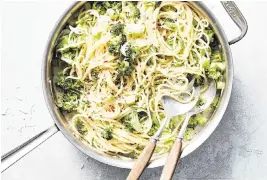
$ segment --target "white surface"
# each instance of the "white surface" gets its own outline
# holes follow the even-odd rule
[[[248,22],[249,28],[247,36],[241,41],[231,47],[235,66],[235,76],[233,92],[229,106],[223,119],[216,131],[201,147],[183,160],[176,172],[174,179],[267,179],[266,171],[267,167],[267,145],[266,141],[267,133],[266,115],[267,99],[266,93],[267,81],[266,69],[267,65],[266,45],[267,35],[266,30],[267,2],[237,2],[237,3]],[[1,115],[1,153],[3,154],[25,141],[34,135],[52,125],[53,121],[46,107],[42,92],[41,81],[41,67],[44,49],[50,32],[61,14],[72,3],[62,2],[4,2],[2,9],[2,35],[1,98],[1,113],[7,115]],[[86,159],[86,155],[80,152],[67,141],[61,133],[57,134],[2,174],[4,180],[24,179],[28,180],[43,179],[125,179],[129,171],[105,165],[90,158]],[[211,1],[207,3],[223,26],[229,40],[238,35],[238,29],[230,19],[218,2],[214,3]],[[141,178],[145,179],[159,179],[161,168],[147,170]]]

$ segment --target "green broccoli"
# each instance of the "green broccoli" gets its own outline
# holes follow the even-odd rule
[[[174,130],[180,122],[184,120],[185,116],[183,115],[177,115],[179,116],[175,116],[171,118],[168,126],[169,129]]]
[[[221,54],[219,50],[215,50],[217,51],[213,51],[211,55],[211,63],[206,60],[202,65],[204,68],[208,77],[217,81],[218,80],[222,80],[223,76],[222,75],[226,68],[226,66],[225,62],[222,62],[223,58],[222,60]],[[223,88],[224,86],[224,84],[220,83],[222,84],[217,84],[220,85],[219,88]]]
[[[189,128],[187,128],[184,135],[184,139],[187,140],[191,140],[193,136],[193,129]]]
[[[121,34],[123,34],[124,26],[123,24],[119,23],[112,25],[111,30],[110,29],[111,34],[117,36]]]
[[[106,13],[106,9],[104,5],[104,2],[99,1],[95,1],[94,3],[93,1],[92,9],[93,9],[97,11],[99,11],[97,12],[101,15],[104,15]]]
[[[68,36],[70,35],[68,35],[70,31],[68,31],[69,32],[65,34],[60,36],[58,40],[57,39],[56,49],[65,48],[63,47],[69,43],[68,38],[69,40]],[[63,31],[68,32],[64,30],[63,30]]]
[[[62,73],[64,72],[59,72],[55,79],[55,85],[65,91],[71,90],[71,91],[75,92],[79,92],[78,90],[82,88],[82,86],[83,86],[81,81],[69,78],[65,78],[67,77]]]
[[[194,79],[195,81],[194,82],[194,86],[199,86],[203,85],[204,81],[204,78],[200,75],[196,74],[192,74],[188,73],[186,76],[188,80],[189,81],[190,81]]]
[[[68,93],[64,93],[60,95],[58,95],[57,100],[58,105],[60,108],[60,109],[68,112],[75,111],[77,108],[79,104],[78,97],[79,96],[75,93],[71,92],[66,92]]]
[[[215,68],[210,68],[207,73],[209,78],[216,80],[220,78],[221,77],[221,73]]]
[[[202,63],[202,68],[205,68],[203,69],[208,70],[210,67],[210,60],[206,58],[205,58]]]
[[[103,5],[106,9],[112,8],[113,4],[113,2],[109,1],[105,1],[104,0]]]
[[[201,75],[195,74],[194,77],[195,81],[194,82],[194,86],[200,86],[204,84],[204,79]]]
[[[217,105],[219,101],[219,96],[216,96],[213,101],[211,105],[213,106],[211,107],[217,107]]]
[[[205,117],[201,114],[197,114],[197,115],[192,116],[190,119],[187,127],[189,128],[196,129],[194,128],[198,125],[203,125],[207,122],[207,118]]]
[[[160,6],[161,2],[162,1],[145,1],[144,4],[145,9],[147,10],[148,9],[152,9],[153,10],[158,7]]]
[[[96,18],[93,18],[95,17],[89,14],[90,13],[85,13],[84,15],[78,18],[78,21],[76,21],[76,24],[79,24],[83,26],[84,25],[89,25],[94,26],[96,23]]]
[[[114,137],[112,136],[113,128],[110,126],[108,126],[104,128],[101,134],[102,137],[107,140],[110,140]]]
[[[211,55],[211,61],[213,62],[217,62],[222,61],[222,59],[221,54],[219,50],[215,50],[217,51],[213,51]]]
[[[137,19],[140,18],[140,11],[133,3],[129,2],[128,2],[130,10],[129,15],[130,19],[131,18]]]
[[[207,118],[200,114],[197,114],[194,118],[196,122],[200,125],[204,125],[207,121]]]
[[[147,134],[150,136],[153,136],[157,131],[159,127],[154,124],[153,124],[151,128]]]
[[[188,124],[187,128],[188,127],[189,128],[193,128],[194,129],[198,124],[198,122],[195,118],[195,116],[192,116],[189,121]]]
[[[205,29],[204,31],[208,36],[210,40],[210,42],[213,42],[214,40],[214,31],[210,29]],[[206,36],[203,37],[205,41],[207,41]]]
[[[126,36],[121,34],[112,38],[109,44],[109,49],[107,50],[111,53],[116,54],[120,53],[120,51],[122,44],[124,44],[126,41]]]
[[[82,135],[86,135],[88,132],[88,130],[84,124],[82,120],[78,119],[74,122],[74,125],[77,131]]]
[[[130,76],[132,74],[133,68],[130,64],[129,62],[124,60],[124,61],[119,62],[119,65],[118,70],[120,75],[125,76]]]
[[[116,11],[121,12],[122,10],[122,3],[117,1],[104,1],[103,4],[106,9],[112,9]]]
[[[137,46],[132,46],[131,44],[127,43],[126,45],[125,43],[123,47],[124,49],[122,54],[124,58],[124,60],[131,62],[132,62],[133,59],[137,57],[138,57],[138,56],[140,53],[140,48]]]
[[[206,102],[206,100],[201,96],[200,96],[196,104],[196,107],[203,106]]]

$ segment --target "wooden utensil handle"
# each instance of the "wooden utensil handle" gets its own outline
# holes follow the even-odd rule
[[[181,138],[177,138],[173,145],[171,150],[168,156],[164,166],[162,174],[160,180],[171,180],[174,173],[176,167],[181,155],[182,149],[182,140]]]
[[[142,152],[132,168],[132,169],[127,178],[127,180],[137,180],[139,178],[146,167],[155,149],[156,145],[156,141],[155,139],[151,139],[151,141],[149,143]]]

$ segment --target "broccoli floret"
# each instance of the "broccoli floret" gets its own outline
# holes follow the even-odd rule
[[[119,64],[118,70],[120,74],[120,75],[125,76],[130,76],[132,74],[133,68],[128,61],[121,61]]]
[[[132,58],[134,56],[134,52],[131,45],[129,44],[128,43],[125,47],[125,57],[127,57]]]
[[[109,47],[108,51],[109,49],[109,52],[115,54],[120,52],[120,45],[116,44],[114,44],[110,43]]]
[[[217,107],[217,105],[219,101],[219,96],[216,96],[213,101],[211,105],[213,106],[211,107]]]
[[[217,80],[220,78],[222,78],[222,72],[225,70],[226,66],[224,62],[221,62],[222,60],[220,51],[214,51],[211,56],[211,62],[212,60],[211,64],[207,65],[206,66],[205,70],[207,73],[208,77],[212,79]]]
[[[219,79],[221,77],[221,73],[215,68],[210,68],[208,71],[208,77],[215,80]]]
[[[193,128],[194,129],[198,124],[198,122],[195,118],[195,116],[192,116],[189,121],[188,124],[187,128],[188,127],[189,128]]]
[[[154,124],[153,124],[151,128],[147,134],[150,136],[153,136],[157,131],[159,127]]]
[[[64,36],[62,33],[61,35],[57,41],[56,49],[58,49],[62,48],[69,43],[68,42],[69,37],[68,39],[69,33],[71,31],[67,30],[62,30],[65,31]]]
[[[187,140],[191,140],[193,136],[193,129],[189,128],[187,128],[186,132],[185,130],[184,139]]]
[[[160,6],[161,2],[162,1],[145,1],[144,4],[145,9],[146,9],[150,8],[154,10],[156,8]]]
[[[126,36],[121,34],[112,38],[109,44],[109,49],[108,49],[110,53],[116,54],[120,53],[121,45],[125,43],[126,41]]]
[[[132,18],[136,19],[140,18],[140,11],[133,3],[129,3],[129,10],[130,8],[129,17]]]
[[[86,13],[77,20],[79,21],[76,21],[76,24],[79,24],[83,26],[84,25],[90,25],[94,26],[96,23],[96,18],[93,18],[95,17],[89,14],[90,13]]]
[[[104,0],[103,5],[106,9],[112,8],[113,4],[114,3],[109,1],[105,1]]]
[[[169,129],[174,130],[180,122],[184,120],[185,116],[183,115],[177,115],[179,116],[175,116],[171,118],[168,126]]]
[[[213,62],[210,64],[210,68],[214,68],[222,72],[225,71],[226,67],[226,66],[225,62]]]
[[[219,50],[215,50],[217,51],[213,51],[211,55],[211,61],[213,62],[217,62],[222,61],[222,59],[221,54]]]
[[[201,75],[195,74],[190,74],[188,73],[186,77],[187,77],[188,81],[190,81],[194,79],[195,81],[194,82],[194,86],[199,86],[203,85],[204,81],[204,79]]]
[[[96,10],[96,12],[97,10],[100,15],[104,15],[106,13],[106,9],[104,5],[104,2],[96,1],[94,3],[93,1],[92,9]]]
[[[205,29],[204,31],[208,36],[210,40],[210,42],[213,42],[214,40],[214,31],[210,29]],[[206,36],[203,36],[204,40],[207,41]]]
[[[72,91],[78,92],[78,90],[82,88],[82,82],[78,80],[67,78],[66,77],[62,72],[59,72],[55,80],[55,85],[65,91],[71,90]]]
[[[193,77],[195,79],[194,84],[194,86],[200,86],[204,84],[204,78],[200,75],[195,74]]]
[[[201,96],[200,96],[196,104],[196,107],[203,106],[206,102],[206,100]]]
[[[196,122],[200,125],[204,125],[207,121],[207,118],[200,114],[197,114],[194,118]]]
[[[115,10],[119,12],[121,12],[122,8],[122,3],[121,2],[113,1],[104,1],[103,4],[106,9],[111,9]]]
[[[205,117],[201,114],[197,114],[197,115],[191,117],[188,124],[188,128],[193,128],[193,129],[198,125],[203,125],[207,122],[207,118]]]
[[[105,127],[101,134],[103,138],[107,140],[110,140],[114,137],[112,136],[113,128],[110,126],[106,126],[108,127]]]
[[[78,95],[75,93],[71,92],[67,92],[62,95],[58,95],[57,100],[58,105],[60,108],[60,109],[68,112],[75,111],[77,108],[79,103],[78,100]]]
[[[111,34],[117,36],[123,33],[124,25],[120,23],[118,23],[113,25],[112,24],[111,31],[110,29]]]
[[[210,60],[206,58],[203,62],[202,64],[202,68],[205,68],[203,69],[208,70],[210,67]]]
[[[132,46],[131,44],[127,43],[126,44],[125,43],[121,49],[122,54],[124,58],[124,60],[131,62],[132,62],[133,59],[137,57],[138,57],[138,56],[140,53],[140,48],[137,46]]]
[[[121,2],[111,1],[106,1],[105,0],[104,5],[107,10],[107,14],[111,17],[112,20],[117,20],[119,17],[122,10],[122,4]]]
[[[74,122],[74,125],[77,131],[82,135],[86,135],[88,132],[88,131],[82,120],[78,119]]]

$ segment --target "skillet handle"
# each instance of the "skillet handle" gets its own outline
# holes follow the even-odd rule
[[[247,22],[246,20],[236,5],[234,1],[221,1],[222,4],[224,8],[227,12],[228,14],[239,28],[241,32],[240,36],[230,41],[229,44],[231,45],[239,41],[246,35],[248,28]]]
[[[41,132],[35,136],[17,147],[3,155],[2,157],[1,155],[1,173],[3,172],[11,166],[18,161],[23,157],[41,144],[57,132],[59,131],[59,130],[55,124],[47,129]]]

